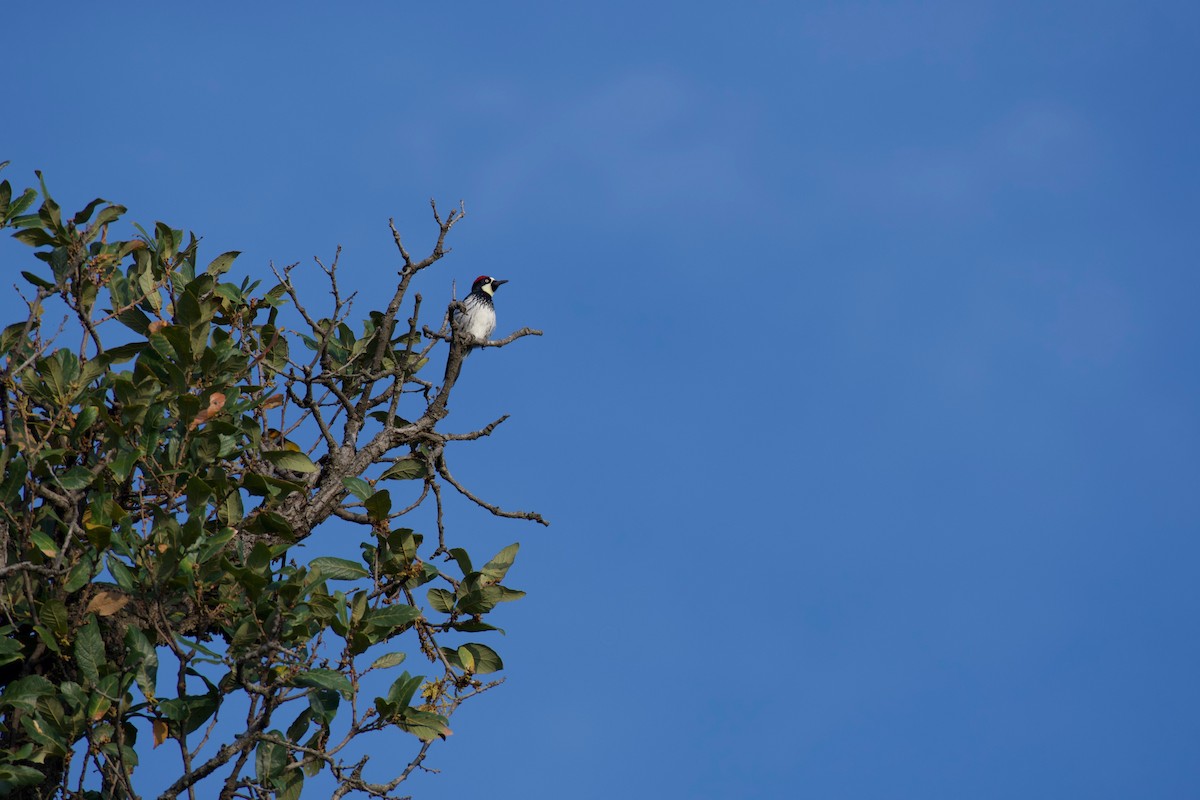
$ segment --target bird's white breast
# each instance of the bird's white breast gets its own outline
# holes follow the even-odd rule
[[[489,340],[496,326],[496,317],[494,306],[490,303],[473,296],[468,296],[464,302],[466,310],[465,319],[466,324],[465,331],[477,339],[485,341]],[[463,321],[461,318],[457,321],[462,325]]]

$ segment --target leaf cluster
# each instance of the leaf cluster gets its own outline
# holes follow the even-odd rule
[[[497,425],[463,435],[437,431],[467,346],[450,328],[424,336],[418,327],[420,294],[407,321],[398,317],[413,277],[448,253],[444,238],[462,214],[434,215],[440,234],[430,257],[413,260],[392,228],[403,263],[388,307],[367,313],[358,336],[347,321],[351,305],[337,285],[337,259],[325,268],[334,307],[326,316],[309,313],[286,268],[265,292],[258,281],[228,279],[237,251],[203,262],[198,238],[160,222],[124,241],[108,235],[126,208],[98,198],[68,218],[42,184],[16,195],[5,180],[0,183],[0,226],[34,249],[38,267],[25,271],[27,315],[0,332],[0,792],[31,797],[136,797],[135,772],[149,745],[175,751],[181,777],[162,796],[170,798],[208,784],[223,798],[258,793],[297,798],[305,780],[327,770],[345,791],[387,796],[421,763],[431,742],[450,735],[449,718],[461,702],[496,685],[480,679],[504,667],[492,647],[462,638],[500,630],[485,620],[498,605],[524,594],[502,585],[518,546],[505,547],[476,571],[465,548],[448,546],[441,498],[446,483],[497,515],[545,521],[532,512],[507,512],[476,498],[448,473],[446,444],[485,436]],[[376,784],[362,777],[366,760],[346,756],[351,741],[394,728],[415,736],[415,753],[399,776]],[[359,561],[326,555],[300,560],[296,547],[333,516],[364,531]],[[429,537],[397,523],[428,499],[435,505],[438,535]],[[450,340],[447,375],[440,387],[420,377],[435,344]],[[413,653],[429,664],[423,675],[400,672],[372,702],[362,692],[405,662]],[[222,739],[222,711],[235,696],[248,710],[237,734]],[[279,320],[288,304],[303,323],[294,331]],[[65,311],[62,325],[46,324],[52,308]]]

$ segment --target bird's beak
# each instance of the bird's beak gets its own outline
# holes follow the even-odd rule
[[[508,279],[492,279],[491,284],[493,289],[494,289],[505,283],[509,282]]]

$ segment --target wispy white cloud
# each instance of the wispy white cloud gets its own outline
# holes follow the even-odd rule
[[[1129,292],[1110,280],[1100,276],[1090,277],[1082,276],[1075,279],[1056,299],[1053,315],[1044,340],[1049,348],[1066,364],[1090,367],[1106,365],[1121,357],[1129,355],[1136,345],[1136,310]]]
[[[536,98],[507,96],[509,117],[519,108],[521,121],[480,166],[480,195],[504,198],[511,204],[539,203],[585,210],[600,205],[617,217],[657,213],[684,213],[706,219],[726,216],[730,207],[747,201],[757,183],[748,156],[754,123],[753,112],[741,99],[717,95],[668,72],[652,70],[628,73],[565,102],[545,105]]]
[[[857,67],[870,67],[899,60],[916,60],[928,62],[969,61],[973,59],[973,50],[987,35],[992,12],[983,5],[940,0],[913,3],[841,2],[806,9],[800,30],[804,48],[822,60],[849,63]]]
[[[1084,263],[1062,267],[1045,264],[993,265],[988,274],[970,282],[971,289],[954,298],[963,306],[957,313],[948,314],[940,330],[931,331],[922,360],[943,395],[981,402],[1006,386],[1035,385],[1053,370],[1078,377],[1124,369],[1142,345],[1141,327],[1145,324],[1129,291],[1111,277],[1092,273]],[[1029,402],[1036,402],[1039,395],[1031,393]]]
[[[998,119],[955,141],[887,148],[873,157],[859,153],[854,160],[830,160],[820,170],[830,189],[867,211],[896,214],[904,218],[928,213],[951,218],[992,210],[1000,198],[1010,191],[1055,193],[1079,190],[1102,152],[1087,122],[1069,108],[1053,103],[1027,103],[1000,115]]]

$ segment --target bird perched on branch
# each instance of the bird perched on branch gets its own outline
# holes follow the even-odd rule
[[[472,290],[462,303],[465,311],[454,311],[454,325],[457,330],[469,334],[477,341],[488,341],[496,326],[496,316],[493,301],[493,296],[497,288],[508,281],[481,275],[473,283]]]

